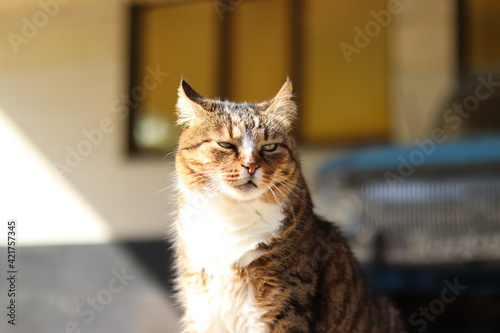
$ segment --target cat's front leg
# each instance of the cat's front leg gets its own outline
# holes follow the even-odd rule
[[[186,311],[182,319],[183,333],[230,333],[221,320],[214,312],[213,305],[208,296],[204,291],[199,293],[192,293],[187,298]]]
[[[208,325],[197,320],[193,321],[189,319],[185,319],[183,325],[184,327],[182,331],[184,333],[230,333],[224,326],[221,322],[215,321],[208,324]]]
[[[182,318],[183,328],[182,333],[230,333],[221,321],[215,317],[211,317],[210,315],[206,313],[187,314]]]

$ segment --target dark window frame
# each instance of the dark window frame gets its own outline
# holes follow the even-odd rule
[[[289,0],[291,8],[290,20],[291,24],[289,31],[291,39],[290,51],[293,56],[291,59],[290,77],[294,80],[294,90],[299,92],[302,91],[303,65],[303,53],[304,37],[303,20],[304,0]],[[232,11],[230,10],[224,12],[224,20],[219,21],[219,42],[218,49],[219,53],[217,65],[218,69],[218,87],[219,95],[223,98],[231,98],[231,86],[230,71],[232,55],[231,43],[233,38],[231,26],[232,22]],[[139,71],[140,34],[141,29],[140,18],[142,10],[150,8],[183,5],[179,3],[167,4],[146,4],[142,5],[136,4],[130,6],[129,9],[129,75],[128,91],[130,97],[133,88],[140,84]],[[133,132],[135,124],[139,116],[138,102],[131,97],[128,100],[128,114],[126,148],[128,156],[139,156],[152,155],[157,156],[157,153],[152,153],[139,147],[135,141]],[[300,94],[297,94],[296,101],[299,106],[301,103]],[[231,6],[229,0],[221,0],[222,3]],[[296,127],[296,136],[301,132]],[[261,0],[250,0],[253,1],[263,1]]]

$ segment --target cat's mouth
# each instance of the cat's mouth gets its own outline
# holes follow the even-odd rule
[[[244,192],[247,192],[257,188],[259,187],[251,180],[247,182],[240,185],[234,186],[238,189]]]

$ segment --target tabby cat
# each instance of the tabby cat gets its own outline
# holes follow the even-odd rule
[[[272,100],[259,103],[237,103],[203,98],[182,79],[178,92],[178,123],[184,127],[179,143],[175,161],[178,184],[178,215],[174,230],[176,258],[178,298],[184,311],[182,323],[184,332],[212,333],[309,332],[360,332],[401,333],[402,327],[398,313],[386,299],[377,295],[369,288],[357,263],[338,228],[314,215],[309,192],[301,173],[296,143],[291,134],[292,124],[296,115],[296,105],[292,99],[292,83],[288,80]]]

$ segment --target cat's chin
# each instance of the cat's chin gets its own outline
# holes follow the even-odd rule
[[[224,191],[227,195],[236,200],[241,201],[247,201],[256,199],[260,197],[265,191],[257,186],[252,180],[247,182],[239,185],[233,186],[227,186]]]
[[[240,191],[245,193],[250,192],[256,189],[258,189],[258,187],[255,183],[250,180],[250,181],[247,182],[243,184],[235,186],[234,187]]]

